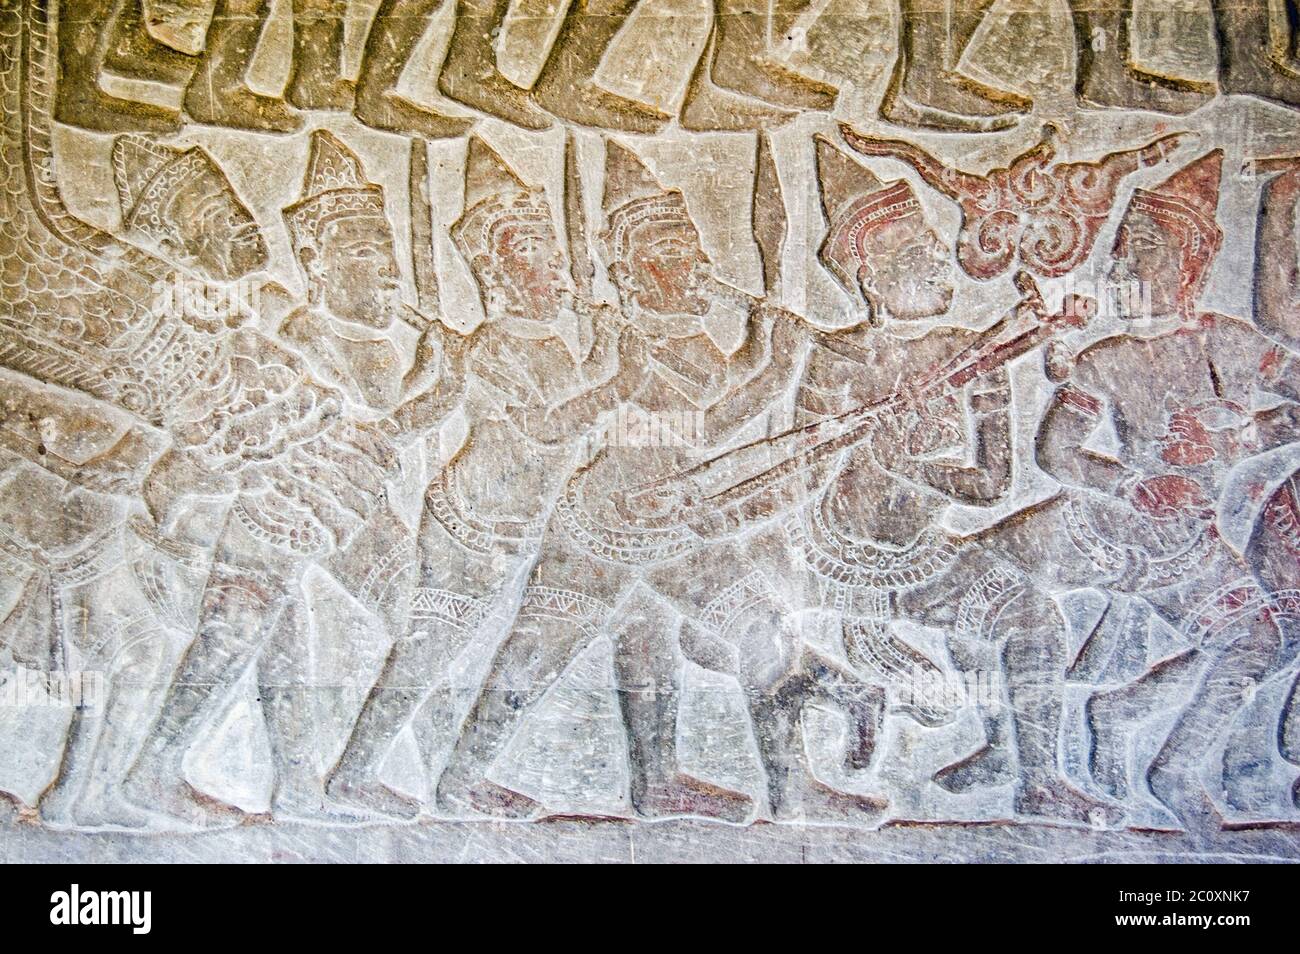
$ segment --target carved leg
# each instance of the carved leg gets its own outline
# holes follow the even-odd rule
[[[818,699],[829,705],[843,710],[849,721],[850,735],[844,765],[846,772],[866,773],[875,762],[887,707],[887,694],[885,688],[860,681],[859,677],[849,674],[819,656],[806,653],[804,666],[812,675]]]
[[[532,799],[492,783],[485,778],[497,757],[504,751],[522,720],[589,641],[589,635],[571,620],[530,615],[524,610],[496,654],[486,682],[470,713],[436,789],[439,809],[457,816],[470,809],[492,815],[520,818],[535,815],[540,806]]]
[[[77,708],[73,713],[57,775],[50,786],[41,796],[38,803],[42,822],[57,828],[73,828],[78,825],[77,808],[83,802],[82,794],[89,784],[95,760],[95,749],[106,721],[103,710]],[[111,697],[114,688],[109,680],[105,680],[105,690]]]
[[[1153,794],[1192,831],[1203,831],[1217,826],[1217,816],[1198,777],[1198,766],[1220,734],[1275,666],[1279,642],[1276,626],[1265,611],[1239,623],[1244,632],[1211,660],[1196,690],[1147,772],[1147,781]]]
[[[754,730],[767,780],[767,789],[772,816],[777,821],[822,821],[876,824],[881,818],[886,806],[880,799],[836,791],[817,779],[808,760],[803,737],[803,716],[806,703],[823,698],[817,668],[830,665],[808,654],[804,668],[771,687],[747,686],[745,691]],[[864,762],[860,725],[858,741],[850,746],[849,764]],[[874,726],[876,716],[859,714]]]
[[[1292,54],[1295,48],[1294,28],[1288,27],[1285,42],[1275,44],[1271,34],[1269,0],[1214,0],[1220,46],[1220,87],[1223,93],[1252,95],[1287,106],[1300,107],[1300,71]]]
[[[1018,756],[1019,773],[1014,804],[1019,813],[1090,824],[1117,824],[1122,814],[1117,808],[1090,797],[1070,785],[1063,776],[1058,755],[1062,699],[1066,625],[1054,603],[1038,591],[1026,588],[1001,609],[996,622],[998,634],[1004,637],[1001,660],[1012,731]]]
[[[137,642],[105,668],[103,696],[95,701],[95,707],[79,709],[74,715],[74,722],[60,775],[48,797],[57,800],[64,777],[83,781],[73,801],[72,815],[77,825],[89,827],[109,826],[136,829],[148,825],[148,815],[125,800],[122,787],[133,754],[146,730],[156,702],[155,682],[165,670],[166,635],[155,629],[137,635]]]
[[[956,75],[953,69],[962,50],[981,21],[991,0],[977,0],[948,5],[947,9],[936,9],[931,0],[900,0],[900,36],[898,57],[887,93],[881,105],[881,116],[900,124],[954,131],[980,132],[1011,128],[1030,105],[1021,98],[1007,93],[996,93]]]
[[[658,132],[671,118],[650,106],[602,90],[596,86],[593,79],[606,49],[635,7],[638,0],[614,0],[598,13],[588,11],[589,0],[577,0],[570,11],[534,88],[534,100],[552,115],[583,125],[627,132],[648,134]]]
[[[1300,675],[1298,675],[1291,688],[1282,709],[1279,728],[1279,748],[1284,759],[1295,765],[1300,765]],[[1293,802],[1300,808],[1300,778],[1296,779],[1292,789]]]
[[[796,113],[759,103],[719,87],[711,77],[718,39],[716,28],[711,33],[703,55],[696,65],[680,112],[679,121],[684,129],[695,131],[735,131],[774,127],[793,118]]]
[[[355,115],[362,122],[374,128],[432,138],[451,138],[467,132],[473,120],[449,117],[400,97],[395,89],[408,60],[423,35],[430,17],[445,0],[384,0],[375,16],[367,41],[356,93]]]
[[[1012,757],[1013,744],[1010,715],[1004,709],[998,709],[984,715],[982,720],[985,732],[985,742],[971,754],[941,769],[934,777],[935,782],[955,795],[979,788],[1004,784],[1015,779],[1015,769]]]
[[[301,126],[302,118],[280,98],[253,93],[246,85],[245,75],[262,36],[270,10],[270,0],[217,0],[205,50],[200,58],[199,66],[186,91],[183,108],[196,122],[271,132],[293,132]]]
[[[497,68],[494,38],[502,25],[509,7],[509,0],[460,0],[453,34],[439,79],[439,88],[443,94],[457,101],[525,128],[544,129],[550,126],[551,118],[531,101],[529,92],[506,79]]]
[[[81,698],[70,700],[75,706],[58,774],[40,802],[41,816],[50,823],[67,827],[110,825],[131,828],[144,827],[148,816],[128,805],[122,797],[121,784],[146,725],[141,723],[150,711],[150,689],[161,672],[167,640],[119,547],[120,535],[112,535],[108,555],[117,568],[83,582],[60,586],[58,575],[54,579],[58,617],[51,628],[62,647],[75,646],[76,672],[67,672],[66,653],[55,650],[53,671],[81,681]],[[94,548],[82,552],[82,557],[104,559]],[[78,687],[68,684],[62,688],[74,691]]]
[[[164,133],[176,131],[180,126],[180,112],[162,106],[126,100],[109,95],[100,88],[99,80],[111,31],[104,29],[120,0],[87,0],[77,5],[76,14],[69,10],[61,11],[58,27],[58,49],[59,71],[54,117],[60,122],[90,130],[115,133],[136,130]]]
[[[196,66],[196,58],[164,44],[151,35],[144,21],[142,0],[124,0],[110,30],[103,65],[107,71],[129,78],[156,82],[168,85],[183,85],[189,80]]]
[[[293,0],[293,55],[286,97],[298,109],[327,109],[352,110],[355,98],[355,84],[341,76],[346,0]]]
[[[278,621],[299,566],[284,567],[285,555],[252,538],[238,524],[231,522],[223,534],[203,596],[198,634],[186,651],[164,699],[162,709],[125,784],[126,795],[138,805],[202,824],[211,816],[205,800],[183,779],[182,758],[196,739],[204,719],[241,677]]]
[[[956,795],[980,788],[1008,784],[1016,779],[1012,715],[999,700],[978,700],[985,736],[984,742],[968,755],[941,769],[934,776],[935,783]],[[987,678],[993,672],[1001,673],[1000,646],[993,640],[976,637],[963,637],[953,634],[947,640],[949,655],[957,671],[965,677],[969,686],[971,679]]]
[[[326,789],[331,796],[369,810],[400,817],[411,817],[419,813],[420,803],[387,787],[378,779],[378,772],[399,734],[432,693],[442,702],[447,693],[446,673],[450,664],[471,639],[473,628],[452,624],[448,619],[422,615],[412,618],[411,631],[394,645],[379,679],[368,696],[339,763],[331,773]],[[448,721],[444,706],[440,705],[422,715],[423,719],[441,723]],[[461,597],[468,604],[482,601]],[[427,745],[428,733],[422,741]]]
[[[318,687],[313,684],[306,668],[310,655],[310,636],[305,596],[300,587],[295,587],[277,621],[258,660],[258,691],[272,755],[275,777],[272,813],[275,818],[307,818],[317,820],[349,820],[349,815],[329,805],[317,770],[315,729],[318,721]]]
[[[838,91],[833,87],[800,75],[766,57],[769,10],[768,3],[751,0],[717,0],[716,25],[716,43],[712,65],[712,79],[718,85],[773,104],[791,109],[832,110]]]
[[[1155,666],[1139,679],[1128,685],[1094,694],[1086,704],[1086,717],[1092,737],[1090,752],[1090,770],[1094,780],[1113,796],[1122,800],[1128,796],[1128,747],[1137,727],[1149,716],[1188,692],[1195,683],[1205,662],[1203,654],[1196,650],[1191,650]]]
[[[1090,0],[1071,0],[1078,52],[1076,92],[1082,102],[1093,106],[1127,109],[1145,109],[1178,114],[1190,112],[1209,101],[1215,91],[1193,84],[1137,72],[1131,65],[1130,19],[1132,14],[1131,0],[1116,4],[1098,4]]]
[[[662,606],[648,601],[624,608],[618,633],[615,663],[619,700],[628,737],[632,804],[641,817],[704,816],[736,822],[744,820],[750,812],[750,800],[740,793],[723,789],[680,772],[676,751],[677,716],[681,690],[674,629]]]
[[[1273,812],[1278,793],[1274,781],[1274,769],[1277,762],[1280,739],[1278,721],[1258,705],[1250,706],[1248,700],[1243,705],[1242,714],[1237,717],[1226,740],[1218,768],[1222,783],[1221,793],[1226,804],[1236,811],[1246,813]]]

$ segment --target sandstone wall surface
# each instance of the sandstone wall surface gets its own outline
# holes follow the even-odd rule
[[[1094,860],[1295,859],[1300,856],[1300,70],[1293,5],[1285,0],[622,0],[0,0],[0,847],[2,860]]]

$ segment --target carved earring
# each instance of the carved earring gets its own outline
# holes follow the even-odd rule
[[[871,327],[879,327],[883,321],[885,310],[873,285],[873,271],[865,262],[860,265],[857,275],[857,281],[859,293],[858,297],[863,305],[863,321]]]
[[[300,253],[300,259],[306,281],[309,308],[320,308],[324,302],[324,292],[323,269],[319,262],[319,258],[312,247],[304,247]]]

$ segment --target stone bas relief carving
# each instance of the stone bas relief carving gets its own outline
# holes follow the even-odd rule
[[[29,859],[94,849],[140,859],[180,847],[212,857],[420,858],[731,857],[953,858],[1293,856],[1300,811],[1300,430],[1299,98],[1288,23],[1268,3],[860,2],[692,7],[658,0],[540,12],[520,2],[0,1],[4,200],[0,242],[0,852]]]

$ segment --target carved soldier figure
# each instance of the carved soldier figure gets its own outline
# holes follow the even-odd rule
[[[293,247],[307,286],[307,303],[284,318],[278,334],[301,351],[317,378],[345,394],[351,413],[362,419],[379,419],[389,436],[417,435],[435,428],[450,410],[461,389],[462,336],[449,332],[439,321],[422,316],[402,301],[391,226],[386,218],[383,189],[368,181],[360,159],[331,133],[319,129],[312,135],[301,199],[283,211]],[[404,630],[413,578],[414,545],[404,524],[388,505],[377,512],[347,554],[329,568],[369,608],[384,620],[394,637]],[[389,335],[398,317],[426,323],[410,365]]]
[[[1251,496],[1229,482],[1234,467],[1295,439],[1296,360],[1244,321],[1197,312],[1197,301],[1223,237],[1215,221],[1222,155],[1217,149],[1190,164],[1153,190],[1136,190],[1117,233],[1112,277],[1118,286],[1135,279],[1148,288],[1149,314],[1143,315],[1126,295],[1118,303],[1134,326],[1088,347],[1074,359],[1057,352],[1048,365],[1061,384],[1040,428],[1039,463],[1069,491],[1044,512],[1064,525],[1055,536],[1033,520],[1004,534],[1002,543],[1030,559],[1051,547],[1042,569],[1065,577],[1089,569],[1092,585],[1138,595],[1182,635],[1187,647],[1170,658],[1155,660],[1139,680],[1094,694],[1086,707],[1092,735],[1091,770],[1096,781],[1118,797],[1128,794],[1132,768],[1143,772],[1152,792],[1187,825],[1203,825],[1212,816],[1196,774],[1197,764],[1258,684],[1288,662],[1285,589],[1295,580],[1270,573],[1268,561],[1251,556],[1252,518],[1237,512]],[[1149,765],[1133,766],[1132,740],[1148,717],[1186,698],[1171,732]],[[1085,646],[1085,652],[1129,655],[1140,671],[1148,664],[1146,646]],[[1155,376],[1168,391],[1163,402],[1152,401],[1147,388]],[[1037,549],[1027,546],[1030,537],[1042,540]]]
[[[419,805],[382,785],[376,775],[395,738],[423,705],[427,707],[413,725],[427,761],[436,763],[440,741],[454,732],[462,694],[450,680],[453,662],[480,632],[499,596],[534,553],[546,510],[574,463],[574,450],[585,432],[577,427],[550,446],[530,440],[528,416],[605,382],[616,366],[619,331],[611,316],[576,299],[549,204],[540,189],[527,186],[481,138],[471,138],[466,156],[465,211],[452,229],[453,240],[471,267],[486,307],[487,321],[471,334],[463,365],[469,379],[466,410],[469,432],[460,448],[427,488],[418,539],[418,580],[407,630],[394,647],[379,680],[371,692],[329,786],[332,794],[378,811],[410,816]]]
[[[76,586],[51,569],[50,582],[64,608],[85,618],[85,632],[74,633],[65,619],[54,620],[63,660],[76,656],[86,668],[102,668],[109,676],[104,710],[75,712],[60,772],[41,804],[43,815],[63,823],[139,824],[144,817],[120,799],[119,787],[153,705],[147,687],[161,676],[170,650],[166,631],[188,622],[167,612],[186,600],[179,591],[164,602],[154,583],[180,584],[187,575],[156,543],[146,521],[132,519],[127,530],[119,503],[113,530],[83,534],[109,549],[96,555],[93,547],[61,562],[75,568]],[[132,134],[114,142],[113,162],[127,236],[161,253],[185,268],[194,283],[240,280],[265,263],[266,248],[255,222],[211,157],[201,149],[173,150]],[[214,333],[245,321],[251,315],[208,311],[206,298],[199,309],[160,293],[153,305],[167,311],[147,367],[137,367],[136,386],[154,386],[160,412],[168,389],[180,400],[193,393],[223,349]],[[112,493],[136,492],[162,445],[145,428],[133,427],[109,450],[69,475],[77,487]],[[191,562],[205,564],[202,544],[177,540],[170,549],[188,551]],[[104,510],[108,503],[82,507],[86,514]]]
[[[702,606],[701,587],[719,598],[746,574],[742,564],[708,567],[708,583],[698,587],[689,562],[702,540],[675,520],[646,520],[621,510],[616,491],[679,469],[695,452],[723,441],[788,383],[800,339],[794,317],[764,307],[713,279],[681,192],[665,190],[630,151],[610,142],[606,166],[604,243],[627,325],[621,336],[617,371],[605,384],[538,414],[515,413],[537,436],[554,441],[586,427],[603,412],[616,409],[620,420],[656,423],[654,440],[633,439],[617,424],[602,448],[569,479],[560,493],[513,627],[498,652],[437,789],[440,803],[455,811],[470,807],[491,813],[526,816],[539,808],[532,800],[485,778],[519,721],[582,648],[603,631],[616,635],[619,696],[633,757],[632,800],[643,816],[693,814],[738,819],[748,813],[744,798],[682,774],[672,753],[676,712],[674,631],[664,624],[632,618],[620,631],[615,618],[619,608],[630,605],[641,582],[693,615]],[[740,599],[722,618],[747,616],[745,628],[760,632],[782,611],[769,588],[757,583],[756,600]],[[708,335],[719,308],[746,319],[742,345],[729,356]]]
[[[135,556],[141,541],[127,528],[131,493],[162,443],[156,436],[138,430],[104,407],[6,375],[0,389],[0,501],[6,512],[0,531],[0,555],[7,612],[0,629],[0,654],[6,668],[17,666],[72,685],[94,679],[83,699],[75,700],[56,777],[38,799],[42,819],[50,825],[139,825],[145,818],[122,801],[119,788],[133,746],[138,744],[152,705],[150,688],[162,677],[172,650],[167,632],[136,577]]]
[[[122,230],[129,236],[202,277],[218,281],[235,281],[265,266],[268,250],[257,224],[247,209],[241,204],[223,172],[203,149],[195,146],[185,151],[166,147],[136,134],[116,138],[112,158],[122,212]]]
[[[1252,164],[1258,174],[1280,172],[1263,187],[1257,224],[1254,287],[1254,322],[1268,336],[1285,344],[1293,355],[1300,347],[1300,286],[1293,263],[1297,261],[1296,219],[1300,211],[1300,159],[1291,157]],[[1273,494],[1265,508],[1257,531],[1255,560],[1266,564],[1275,589],[1300,590],[1300,474],[1292,473]],[[1293,765],[1300,765],[1300,677],[1298,673],[1283,707],[1278,731],[1281,753]],[[1300,807],[1300,777],[1292,785],[1292,801]]]
[[[135,802],[180,818],[201,821],[208,816],[204,805],[184,779],[181,761],[210,712],[253,660],[270,669],[282,663],[278,644],[261,654],[291,603],[301,602],[300,579],[309,561],[327,563],[332,553],[347,546],[385,496],[383,481],[395,464],[392,450],[379,432],[343,419],[343,395],[312,380],[298,357],[260,334],[242,328],[230,335],[228,356],[207,375],[202,389],[177,404],[171,426],[176,444],[155,469],[154,482],[167,485],[162,498],[174,506],[191,496],[213,496],[230,500],[203,595],[198,634],[186,652],[155,724],[126,784]],[[295,714],[268,697],[264,705],[279,770],[276,808],[309,811],[317,800],[307,772],[289,773],[285,767],[304,768],[291,760]],[[155,513],[159,524],[169,523],[171,513]],[[263,672],[261,682],[275,686],[277,681]]]
[[[384,496],[383,481],[394,465],[393,451],[381,433],[343,418],[344,394],[314,380],[300,358],[247,325],[257,315],[252,307],[213,312],[174,302],[173,323],[184,329],[193,323],[205,332],[206,350],[178,350],[175,334],[157,344],[176,351],[177,359],[163,363],[178,382],[160,414],[173,446],[153,465],[143,491],[163,543],[192,550],[194,541],[173,537],[183,510],[197,500],[218,500],[216,540],[207,542],[212,561],[198,611],[198,634],[187,650],[126,786],[136,804],[197,821],[208,813],[183,776],[181,762],[207,714],[255,657],[263,669],[264,708],[279,771],[276,808],[315,811],[321,804],[293,735],[302,701],[292,693],[297,684],[283,669],[282,645],[294,628],[286,608],[301,601],[297,583],[309,560],[326,561],[354,538]],[[115,151],[120,193],[128,204],[125,220],[158,247],[202,266],[208,278],[236,278],[264,246],[246,209],[237,217],[214,192],[229,193],[229,184],[202,151],[180,155],[125,137]],[[196,215],[211,224],[207,236],[195,232],[188,220]]]
[[[283,213],[307,287],[308,303],[284,318],[278,334],[303,351],[318,377],[343,391],[361,414],[409,417],[416,409],[396,410],[433,382],[445,332],[436,322],[429,321],[417,350],[416,362],[409,368],[388,333],[399,318],[421,317],[403,303],[391,227],[386,216],[382,187],[368,182],[360,159],[332,133],[318,129],[311,137],[302,197]]]
[[[958,670],[1003,690],[1000,700],[979,700],[987,739],[974,754],[940,771],[934,780],[953,792],[1014,781],[1016,812],[1083,823],[1118,814],[1073,788],[1062,776],[1057,754],[1065,628],[1058,609],[1024,575],[984,552],[983,536],[960,538],[942,528],[939,517],[951,503],[988,507],[1004,499],[1013,480],[1008,372],[996,362],[960,388],[947,384],[944,369],[954,370],[1027,312],[1042,321],[1048,318],[1031,294],[1012,317],[983,333],[943,327],[911,340],[855,332],[810,353],[796,399],[802,422],[810,423],[902,394],[881,408],[867,440],[834,458],[827,482],[785,520],[786,531],[826,608],[840,617],[846,657],[882,690],[903,691],[903,708],[924,724],[937,725],[954,717],[950,704],[929,699],[913,684],[943,676],[942,668],[895,635],[895,624],[903,619],[948,630],[948,649]],[[883,184],[824,140],[817,141],[819,174],[829,231],[819,255],[848,293],[865,297],[877,314],[904,320],[944,315],[950,303],[949,262],[906,181]],[[881,691],[874,698],[880,720],[888,697]]]
[[[360,159],[332,133],[318,129],[311,137],[301,199],[284,210],[284,218],[307,289],[307,303],[285,317],[278,335],[299,349],[316,378],[344,394],[350,417],[372,420],[391,437],[409,440],[438,426],[462,393],[463,338],[402,302],[392,229],[386,214],[383,189],[368,180]],[[415,541],[388,499],[372,511],[349,545],[331,555],[323,565],[347,591],[382,621],[392,640],[404,634],[416,575]],[[260,692],[274,739],[292,756],[284,761],[305,770],[299,789],[315,792],[314,759],[304,730],[316,712],[301,661],[311,657],[305,640],[313,637],[298,621],[300,607],[296,601],[262,655],[262,670],[268,677]],[[412,363],[405,358],[390,335],[397,318],[425,323]],[[329,640],[335,635],[325,626],[314,637]]]

